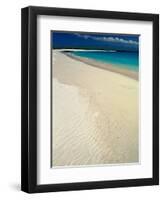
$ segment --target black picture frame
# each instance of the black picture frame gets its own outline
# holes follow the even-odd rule
[[[72,190],[95,189],[105,188],[126,187],[136,186],[159,185],[159,14],[132,13],[124,12],[103,11],[95,10],[69,9],[63,8],[38,7],[32,6],[22,9],[21,14],[21,78],[21,128],[21,190],[29,193],[46,192],[65,191]],[[38,15],[82,17],[86,18],[115,19],[149,21],[153,22],[153,178],[130,179],[107,181],[100,181],[56,184],[38,185],[37,182],[37,17]]]

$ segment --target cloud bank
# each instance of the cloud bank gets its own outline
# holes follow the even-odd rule
[[[106,37],[106,36],[101,37],[103,36],[97,37],[99,36],[93,36],[77,33],[75,33],[75,35],[81,38],[87,39],[91,39],[93,40],[107,42],[120,43],[129,44],[138,46],[138,42],[133,40],[128,40],[115,36],[117,37],[110,36]]]

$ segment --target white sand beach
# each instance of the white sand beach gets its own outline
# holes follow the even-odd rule
[[[78,166],[87,165],[108,164],[131,163],[139,162],[139,150],[138,146],[139,138],[138,122],[139,108],[139,82],[136,80],[127,76],[107,70],[99,68],[69,57],[60,52],[53,50],[52,53],[52,92],[53,96],[52,101],[52,167],[65,166]]]

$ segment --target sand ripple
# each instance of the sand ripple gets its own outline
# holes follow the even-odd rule
[[[96,68],[68,57],[60,53],[52,52],[55,57],[53,68],[53,127],[52,136],[53,140],[52,161],[53,166],[65,166],[88,165],[120,163],[130,163],[138,161],[138,81],[129,78],[118,74],[101,69]],[[87,65],[84,68],[83,65]]]

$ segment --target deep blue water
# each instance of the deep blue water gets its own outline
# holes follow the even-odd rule
[[[120,67],[126,68],[131,70],[138,71],[139,69],[139,56],[138,52],[119,52],[101,51],[76,51],[71,53],[77,56],[83,57],[95,60],[96,61],[111,64],[118,65]]]
[[[107,34],[95,33],[87,33],[69,32],[59,31],[55,32],[56,31],[52,32],[52,45],[54,49],[89,49],[89,50],[93,49],[100,50],[100,49],[107,50],[112,50],[134,52],[139,50],[139,35],[123,34],[105,33]]]

